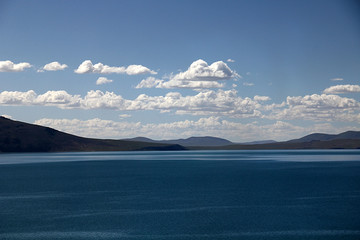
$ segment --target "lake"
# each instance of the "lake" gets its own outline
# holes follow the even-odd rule
[[[0,154],[0,239],[162,239],[360,239],[360,150],[321,150],[281,151],[190,151],[168,152],[117,152]]]

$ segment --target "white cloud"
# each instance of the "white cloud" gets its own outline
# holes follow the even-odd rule
[[[63,70],[68,67],[66,64],[60,64],[59,62],[55,61],[50,63],[49,63],[45,65],[45,66],[38,70],[38,72],[49,71],[56,71]]]
[[[7,60],[5,61],[0,61],[0,72],[19,72],[23,71],[27,68],[29,68],[33,66],[29,63],[25,62],[18,63],[16,64],[11,61]]]
[[[129,106],[131,105],[131,100],[127,100],[116,94],[112,92],[105,92],[105,93],[99,90],[92,90],[87,93],[87,95],[81,100],[81,104],[80,108],[87,109],[104,109],[125,110],[131,110]]]
[[[360,92],[360,85],[335,85],[337,86],[332,86],[328,88],[323,91],[326,94],[337,94],[352,93],[356,93]]]
[[[201,89],[219,88],[223,88],[226,84],[218,82],[221,80],[228,80],[232,78],[239,78],[240,76],[234,71],[229,68],[225,63],[221,61],[215,62],[209,66],[205,61],[199,59],[191,64],[187,71],[179,73],[175,75],[171,75],[168,80],[161,79],[157,79],[153,77],[149,77],[141,81],[135,88],[165,88],[169,89],[178,88]]]
[[[243,85],[246,86],[250,86],[248,87],[253,86],[254,86],[254,83],[244,82]]]
[[[331,121],[354,122],[360,122],[360,103],[354,99],[350,98],[341,97],[337,95],[317,94],[302,96],[292,97],[287,97],[286,104],[283,109],[280,108],[274,109],[269,118],[278,119],[299,119],[317,121]]]
[[[343,81],[345,79],[341,78],[332,78],[331,81]]]
[[[30,90],[26,92],[14,91],[4,91],[0,93],[0,104],[3,105],[35,105],[35,101],[37,96],[35,92],[32,90]]]
[[[161,88],[159,87],[163,84],[164,80],[157,79],[153,77],[149,77],[145,79],[140,82],[136,87],[137,88]]]
[[[122,66],[120,67],[111,67],[107,65],[101,64],[103,63],[98,63],[94,65],[92,63],[90,60],[85,60],[84,62],[79,65],[79,67],[73,72],[80,74],[91,73],[112,74],[110,73],[125,74],[131,75],[146,74],[156,74],[158,73],[146,67],[141,65],[130,65],[127,67]]]
[[[153,77],[148,77],[148,78],[141,81],[136,87],[137,88],[164,88],[168,89],[179,88],[202,89],[217,88],[221,88],[225,86],[225,84],[217,82],[218,81],[194,81],[180,80],[176,80],[172,79],[168,81],[157,79]]]
[[[5,91],[0,93],[0,105],[33,105],[56,106],[60,108],[102,109],[110,109],[126,111],[144,110],[174,111],[178,114],[205,115],[224,115],[232,117],[241,117],[239,118],[260,116],[261,114],[258,109],[262,107],[258,102],[250,98],[242,98],[237,96],[237,92],[233,90],[204,91],[192,96],[183,96],[177,92],[171,92],[163,96],[149,96],[145,94],[141,94],[137,98],[132,100],[124,99],[123,97],[112,92],[103,92],[99,90],[94,90],[90,91],[82,98],[78,95],[71,95],[64,91],[49,91],[38,96],[33,90],[26,92],[9,92]]]
[[[265,101],[269,101],[272,99],[270,97],[266,96],[261,96],[257,95],[252,98],[256,101],[261,102]]]
[[[37,95],[33,90],[30,90],[26,92],[12,91],[4,91],[0,93],[0,105],[14,105],[33,106],[37,105],[48,106],[56,106],[62,108],[74,108],[80,106],[80,97],[77,95],[73,95],[75,96],[69,94],[65,91],[49,91],[41,95]]]
[[[177,80],[171,80],[167,82],[165,82],[162,84],[163,88],[182,88],[201,89],[218,88],[222,88],[226,85],[224,83],[220,83],[216,81],[195,81]]]
[[[81,103],[81,99],[79,95],[72,95],[63,90],[59,90],[61,91],[48,91],[45,93],[37,96],[34,102],[36,106],[37,105],[58,106],[61,108],[72,108],[79,107]]]
[[[228,60],[227,58],[227,62],[231,62],[232,63],[236,61],[234,60],[229,58]]]
[[[215,136],[225,138],[237,142],[244,142],[256,140],[267,140],[271,139],[278,140],[288,140],[292,138],[297,138],[315,132],[322,132],[337,133],[350,129],[342,128],[338,128],[328,123],[320,124],[316,124],[308,126],[298,126],[282,121],[277,121],[273,123],[265,124],[261,124],[254,122],[245,124],[237,122],[222,120],[218,117],[208,117],[195,120],[188,120],[163,123],[150,123],[144,124],[140,122],[115,121],[98,119],[98,118],[88,120],[70,119],[39,119],[34,123],[37,124],[54,128],[63,131],[77,135],[88,137],[121,139],[122,138],[130,138],[138,136],[144,136],[156,139],[172,139],[185,138],[193,136]]]
[[[351,108],[355,108],[359,106],[359,104],[356,100],[349,98],[342,97],[335,95],[329,95],[325,94],[317,95],[319,94],[314,94],[312,95],[307,95],[303,97],[302,96],[294,97],[287,97],[287,101],[288,105],[295,106],[304,106],[308,108],[321,109],[338,109]]]
[[[157,72],[149,69],[150,68],[145,67],[141,65],[130,65],[126,68],[126,72],[128,75],[132,75],[147,74],[157,74]]]
[[[108,79],[105,77],[99,77],[96,82],[96,85],[100,85],[110,83],[114,81],[109,79]]]
[[[209,66],[204,60],[200,59],[193,62],[190,66],[187,71],[178,73],[170,79],[173,80],[177,80],[200,81],[211,81],[226,80],[237,77],[241,77],[237,73],[229,68],[225,62],[219,61],[213,63]]]
[[[183,96],[177,92],[171,92],[163,96],[157,96],[153,97],[143,94],[138,96],[135,100],[131,101],[131,104],[128,108],[128,110],[138,110],[142,109],[153,110],[173,110],[178,114],[204,115],[226,115],[232,117],[237,117],[241,118],[248,117],[252,117],[262,115],[256,108],[260,108],[259,103],[249,98],[242,98],[237,96],[237,92],[234,90],[223,91],[222,89],[217,91],[207,91],[201,92],[193,96]]]
[[[6,118],[9,119],[13,119],[12,116],[6,114],[2,114],[1,116]]]
[[[121,118],[119,119],[129,118],[132,116],[129,114],[122,114],[118,116]]]
[[[53,106],[64,109],[111,109],[119,111],[147,111],[156,110],[162,113],[167,112],[173,112],[176,114],[187,114],[195,116],[225,116],[233,118],[263,118],[277,120],[289,120],[298,119],[316,121],[321,121],[360,122],[360,103],[354,99],[350,98],[341,97],[337,95],[317,94],[293,97],[287,97],[286,101],[280,104],[272,103],[263,103],[272,100],[266,96],[255,96],[252,98],[238,96],[236,90],[219,90],[215,91],[211,90],[201,91],[194,95],[183,96],[180,92],[170,92],[163,96],[151,96],[144,94],[140,94],[134,99],[126,99],[119,95],[113,92],[103,92],[99,90],[94,90],[90,91],[83,97],[76,95],[72,95],[64,91],[50,91],[39,95],[31,90],[26,92],[10,92],[8,91],[0,92],[0,105],[18,105],[29,106],[34,105],[49,106]]]
[[[86,137],[103,138],[115,138],[117,139],[125,137],[134,136],[132,135],[139,127],[141,123],[116,122],[108,120],[103,120],[97,118],[85,121],[77,119],[42,119],[35,121],[35,124],[51,127],[56,129],[62,131],[73,134]]]

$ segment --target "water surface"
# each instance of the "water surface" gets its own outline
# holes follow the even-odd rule
[[[214,151],[148,152],[71,153],[4,154],[0,156],[0,239],[360,239],[360,151],[334,150],[332,151]]]

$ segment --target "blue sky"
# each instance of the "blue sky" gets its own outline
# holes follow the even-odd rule
[[[146,1],[5,1],[1,0],[0,8],[0,114],[19,120],[48,126],[82,136],[106,138],[121,138],[144,136],[156,139],[165,139],[212,135],[239,142],[265,139],[286,140],[314,132],[337,133],[348,130],[360,130],[360,4],[356,1]]]

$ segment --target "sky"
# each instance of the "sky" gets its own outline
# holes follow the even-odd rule
[[[157,139],[175,139],[196,136],[214,136],[228,139],[235,142],[245,142],[259,140],[287,140],[318,132],[334,134],[350,130],[360,130],[360,5],[359,1],[339,0],[286,1],[238,0],[214,1],[208,0],[186,1],[165,0],[93,1],[38,1],[0,0],[0,115],[16,120],[46,126],[85,137],[120,139],[141,136]]]

